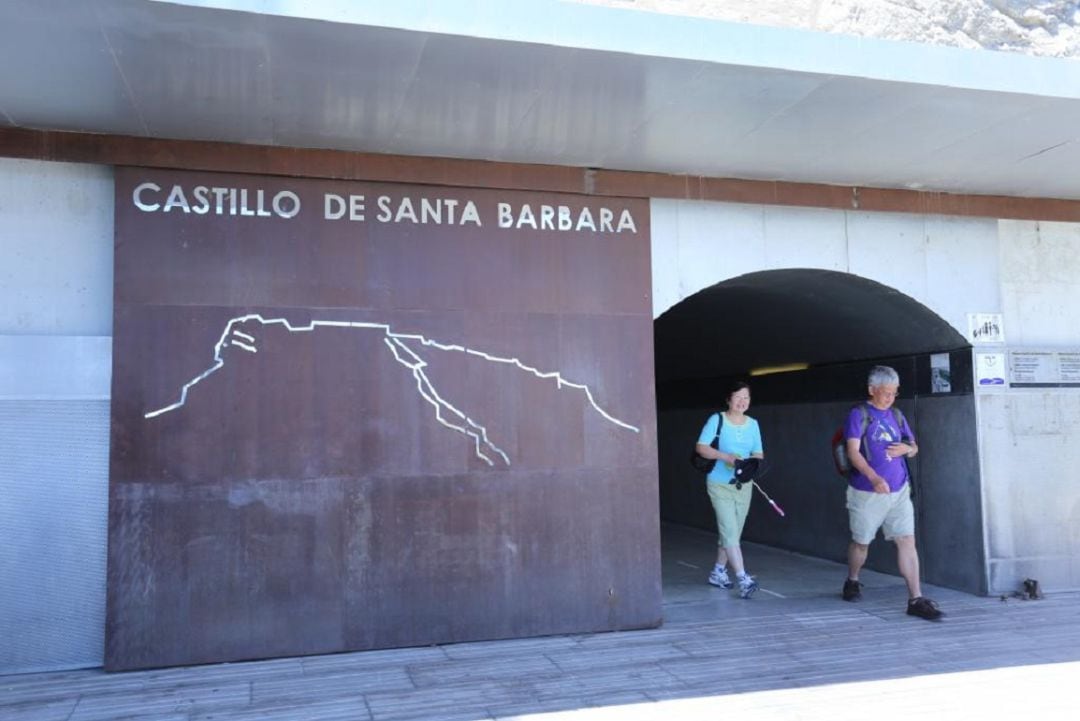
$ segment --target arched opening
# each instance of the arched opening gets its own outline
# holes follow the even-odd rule
[[[866,372],[879,362],[895,367],[902,379],[898,404],[915,428],[921,448],[913,467],[918,540],[924,580],[932,584],[974,593],[986,593],[981,499],[970,346],[952,326],[916,300],[880,283],[847,273],[807,269],[785,269],[752,273],[718,283],[680,302],[655,321],[655,335],[661,516],[665,533],[665,552],[671,551],[670,537],[686,529],[697,529],[703,544],[716,526],[701,476],[688,465],[689,453],[707,416],[721,407],[729,383],[758,369],[798,364],[801,370],[750,377],[754,402],[749,412],[760,422],[771,469],[761,485],[788,513],[781,519],[757,495],[747,521],[743,541],[797,553],[798,557],[844,562],[849,535],[844,497],[846,484],[832,465],[829,441],[853,404],[866,398]],[[867,569],[896,574],[895,551],[880,538],[872,546]],[[749,553],[748,565],[768,589],[774,569],[762,568]],[[839,577],[828,592],[837,595],[843,579]]]

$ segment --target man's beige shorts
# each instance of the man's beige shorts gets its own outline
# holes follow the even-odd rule
[[[896,493],[882,494],[847,488],[847,507],[852,538],[857,544],[869,545],[880,527],[883,531],[885,539],[890,541],[901,536],[914,535],[914,516],[913,505],[910,498],[910,485],[906,484]]]
[[[707,489],[716,517],[719,534],[719,545],[725,547],[732,547],[739,546],[741,535],[748,512],[752,498],[752,484],[744,484],[742,488],[738,490],[734,484],[707,483]]]

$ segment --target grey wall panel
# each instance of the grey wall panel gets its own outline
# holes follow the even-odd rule
[[[755,405],[749,411],[761,425],[766,454],[772,468],[760,484],[788,513],[780,518],[756,494],[744,532],[744,539],[844,563],[849,535],[845,499],[845,481],[836,474],[829,453],[829,440],[851,405],[850,401]],[[925,581],[974,593],[986,593],[980,485],[973,402],[971,395],[902,399],[897,403],[912,422],[920,444],[920,455],[915,462],[917,538]],[[703,478],[690,467],[687,457],[709,412],[705,409],[675,409],[662,412],[658,422],[662,517],[666,520],[715,531],[715,526]],[[895,550],[879,538],[871,546],[867,568],[896,574]]]
[[[111,332],[112,318],[113,202],[112,167],[0,158],[0,334],[108,336]]]
[[[3,541],[0,550],[0,674],[100,666],[103,658],[107,517],[109,400],[0,400],[0,527]]]
[[[773,469],[760,482],[788,514],[781,519],[756,497],[753,519],[748,517],[746,533],[748,539],[806,553],[836,561],[844,561],[850,535],[845,505],[846,481],[835,472],[829,452],[829,442],[835,429],[843,420],[851,404],[845,401],[825,403],[756,406],[749,412],[759,420],[766,444],[766,455]],[[884,559],[878,559],[881,543],[874,543],[868,563],[872,567],[895,572],[891,549]]]
[[[974,400],[972,396],[931,397],[919,397],[916,402],[916,416],[920,441],[920,452],[915,470],[919,492],[915,501],[917,518],[924,519],[918,529],[918,542],[925,549],[920,558],[924,577],[937,584],[983,594],[989,593],[989,581],[986,570],[982,499]]]
[[[108,470],[109,388],[111,364],[113,192],[111,167],[17,160],[0,158],[0,581],[0,674],[101,666],[103,655]]]
[[[95,400],[108,399],[110,394],[112,339],[108,336],[68,336],[0,335],[0,400]]]

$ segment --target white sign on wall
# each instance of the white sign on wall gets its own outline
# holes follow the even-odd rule
[[[1006,381],[1006,353],[975,353],[975,359],[976,387],[982,388],[999,387],[1005,387]]]
[[[1080,387],[1080,351],[1041,350],[1028,349],[1010,351],[1009,365],[1010,369],[1010,386],[1015,387],[1044,388],[1055,387],[1059,388]]]
[[[974,345],[978,344],[1005,343],[1005,338],[1003,322],[1003,317],[1001,313],[968,313],[968,341]]]

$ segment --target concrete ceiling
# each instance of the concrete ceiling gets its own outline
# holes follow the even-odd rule
[[[522,162],[716,176],[1039,197],[1080,198],[1080,62],[893,43],[536,0],[493,5],[489,2],[306,3],[242,0],[177,4],[147,0],[88,0],[80,2],[4,1],[0,13],[0,126]]]
[[[682,301],[659,317],[655,323],[656,377],[658,383],[712,378],[745,373],[756,367],[803,363],[815,366],[860,360],[887,358],[955,350],[969,346],[965,338],[932,311],[901,292],[860,276],[827,270],[795,269],[751,273],[714,285]]]

